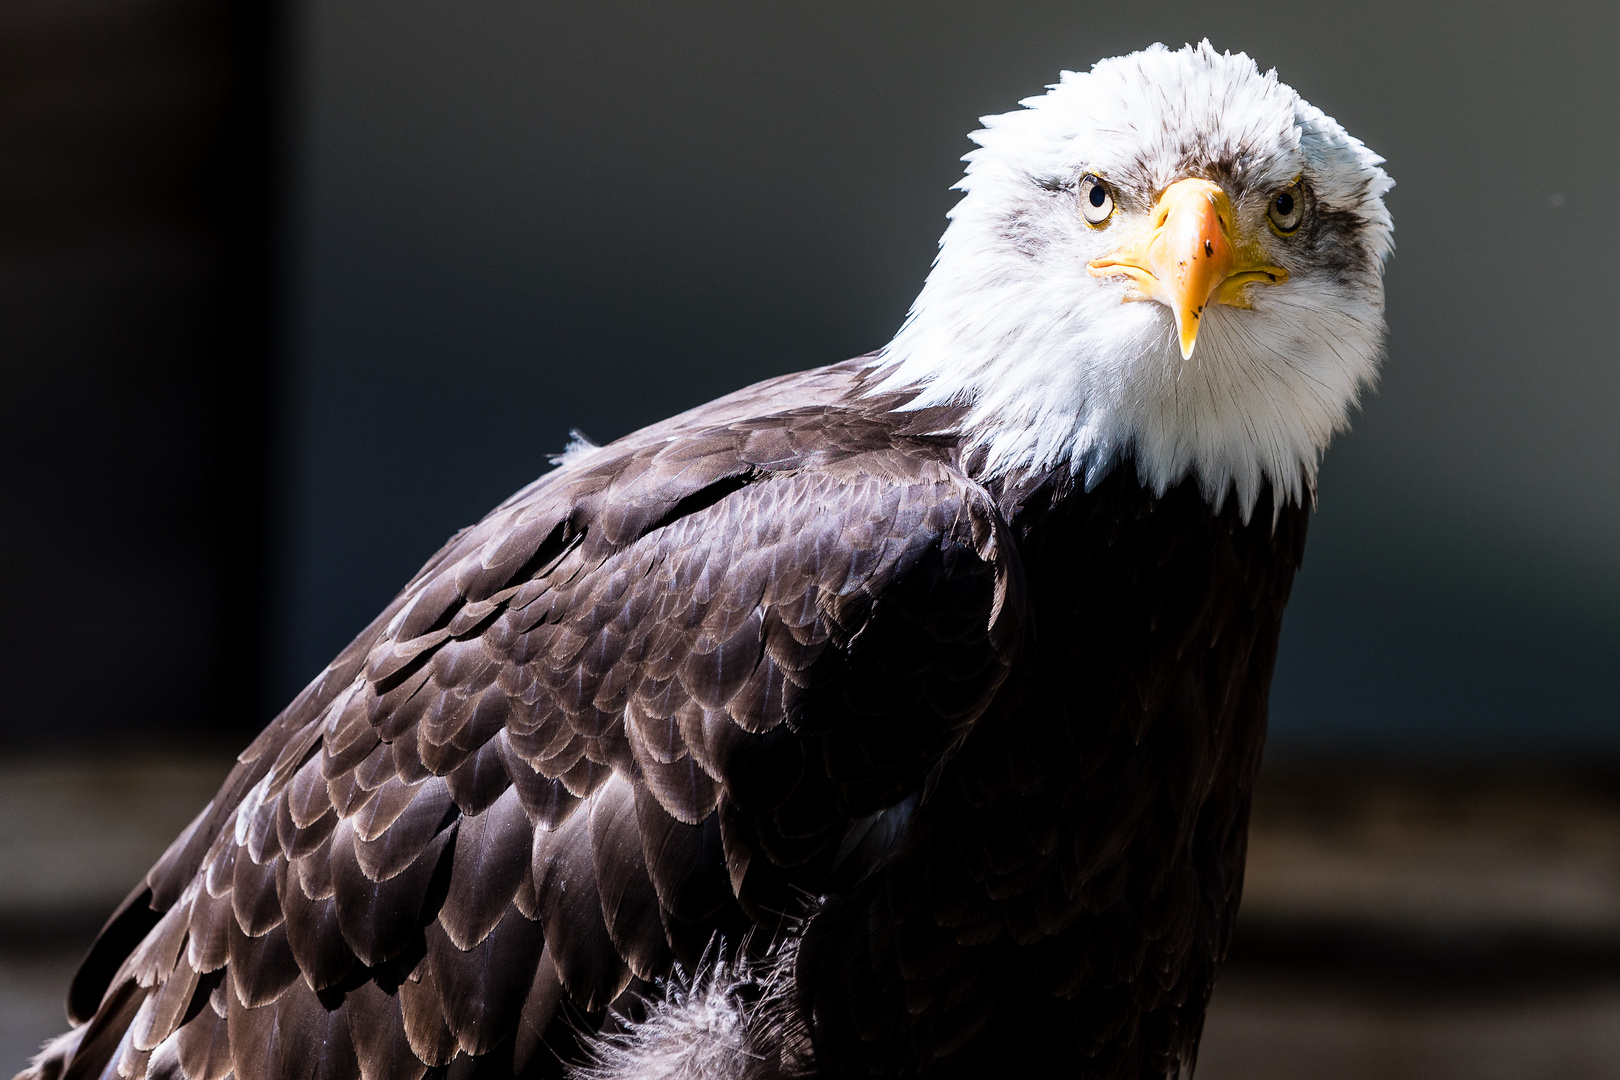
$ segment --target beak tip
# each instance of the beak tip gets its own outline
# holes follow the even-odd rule
[[[1196,322],[1189,328],[1184,329],[1179,323],[1183,320],[1177,320],[1178,324],[1176,337],[1179,345],[1181,355],[1184,361],[1190,360],[1195,348],[1198,335]]]

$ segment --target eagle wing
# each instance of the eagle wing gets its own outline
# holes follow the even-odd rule
[[[462,1054],[516,1073],[546,1067],[541,1043],[594,1023],[624,991],[698,959],[714,934],[774,928],[837,880],[856,880],[885,858],[874,816],[915,796],[997,692],[1021,636],[1017,561],[988,496],[955,469],[942,446],[859,411],[805,403],[757,420],[741,417],[756,390],[594,452],[539,481],[446,545],[379,618],[245,751],[221,791],[114,917],[74,982],[69,1008],[89,1024],[69,1075],[95,1076],[109,1059],[123,1076],[413,1078]],[[794,405],[786,382],[771,400]]]

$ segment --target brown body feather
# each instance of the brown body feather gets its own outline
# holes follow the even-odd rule
[[[81,1040],[41,1062],[38,1076],[373,1080],[443,1075],[557,1075],[589,1033],[679,964],[691,969],[717,934],[758,949],[800,925],[793,1005],[821,1074],[964,1074],[1059,1059],[1073,1076],[1163,1076],[1190,1060],[1239,894],[1250,783],[1257,765],[1281,611],[1303,546],[1303,510],[1213,511],[1188,483],[1154,498],[1124,465],[1089,493],[1060,476],[981,484],[942,412],[890,412],[897,400],[860,396],[867,360],[766,382],[631,436],[539,480],[441,550],[378,619],[243,752],[219,794],[155,866],[91,949],[69,998]]]

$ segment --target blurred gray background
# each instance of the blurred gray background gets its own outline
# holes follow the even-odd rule
[[[324,0],[298,26],[284,410],[269,704],[284,700],[358,630],[441,541],[541,470],[573,425],[605,440],[760,377],[837,360],[883,344],[924,278],[977,116],[1009,109],[1059,73],[1157,40],[1245,50],[1389,159],[1398,250],[1388,275],[1390,358],[1381,387],[1328,458],[1307,564],[1288,621],[1274,702],[1274,750],[1620,751],[1620,438],[1620,373],[1610,315],[1620,291],[1618,7],[1600,4],[913,3],[477,3]]]
[[[112,904],[219,782],[231,755],[365,623],[444,539],[542,471],[575,426],[604,441],[753,380],[878,348],[898,326],[928,267],[976,117],[1007,110],[1067,69],[1159,41],[1245,50],[1389,159],[1398,250],[1388,272],[1390,355],[1380,387],[1327,457],[1308,555],[1287,619],[1239,953],[1216,999],[1201,1077],[1620,1077],[1620,439],[1620,374],[1609,316],[1620,293],[1619,7],[1595,3],[1081,3],[1050,0],[725,3],[349,0],[5,0],[0,9],[0,678],[0,1074],[61,1022],[59,997],[75,958]]]
[[[1073,2],[578,3],[314,0],[278,7],[254,0],[13,0],[0,13],[0,141],[0,475],[9,526],[0,537],[0,675],[12,690],[0,719],[0,745],[46,747],[79,740],[241,742],[314,675],[445,538],[541,471],[575,425],[602,441],[763,376],[834,361],[886,342],[926,273],[976,117],[1009,108],[1070,68],[1158,40],[1247,50],[1389,159],[1398,247],[1388,273],[1390,357],[1381,386],[1328,457],[1308,560],[1288,620],[1275,697],[1274,751],[1559,756],[1620,751],[1613,672],[1620,669],[1620,384],[1609,316],[1620,288],[1618,7],[1599,3],[1102,5]]]

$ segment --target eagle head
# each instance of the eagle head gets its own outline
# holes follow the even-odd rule
[[[1160,45],[1071,73],[1012,113],[984,117],[934,266],[903,327],[882,353],[882,388],[912,391],[911,406],[966,405],[965,435],[990,474],[1069,467],[1090,485],[1126,460],[1159,492],[1192,474],[1214,506],[1234,492],[1246,517],[1268,481],[1282,502],[1302,500],[1313,487],[1320,456],[1378,370],[1384,333],[1382,273],[1393,239],[1384,196],[1393,185],[1376,154],[1246,55],[1217,52],[1207,41],[1174,51]]]

